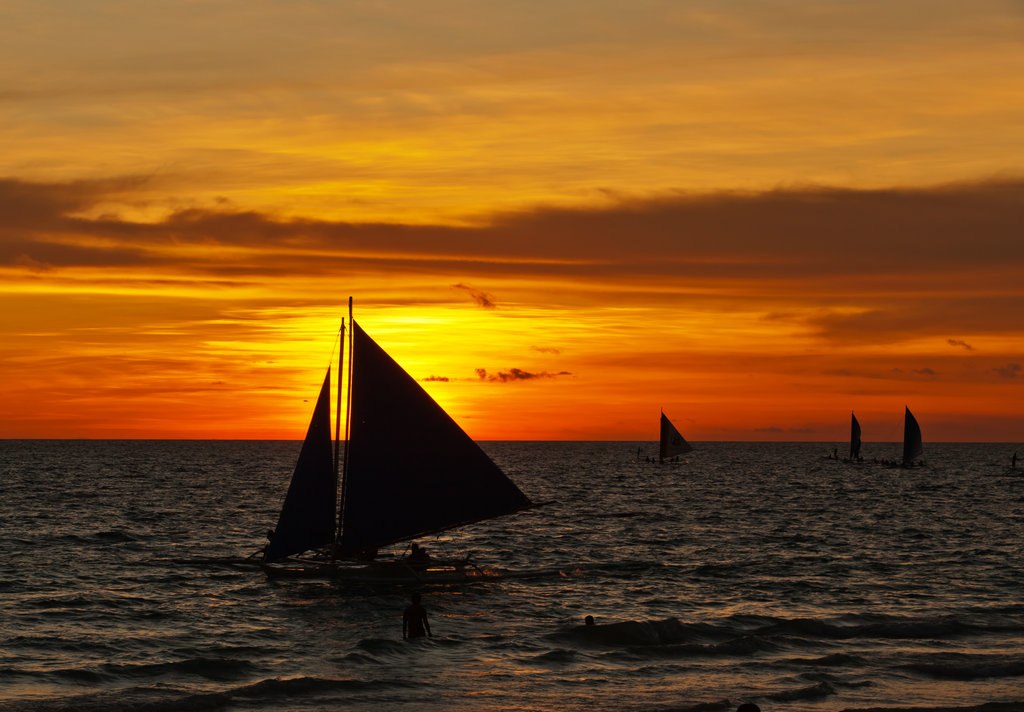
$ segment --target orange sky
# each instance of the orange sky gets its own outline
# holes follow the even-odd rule
[[[869,442],[900,439],[904,404],[916,413],[926,440],[1022,441],[1024,429],[1024,91],[1024,8],[1015,2],[606,2],[438,3],[209,1],[142,5],[13,2],[0,30],[0,437],[301,438],[350,294],[363,327],[478,439],[655,439],[661,407],[689,440],[845,440],[853,409]]]

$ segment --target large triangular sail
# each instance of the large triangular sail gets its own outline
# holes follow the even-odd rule
[[[526,509],[533,504],[431,397],[353,321],[352,337],[349,434],[346,458],[341,527],[341,548],[345,553],[385,545]]]
[[[662,411],[660,421],[660,442],[659,457],[661,460],[690,452],[694,449],[683,437]]]
[[[336,517],[337,481],[333,461],[330,421],[330,371],[328,370],[317,400],[311,420],[279,518],[276,528],[264,554],[265,560],[274,560],[333,543],[336,535]]]
[[[858,421],[853,413],[851,413],[851,426],[850,449],[850,459],[855,460],[859,458],[861,446],[861,428]]]
[[[923,454],[922,436],[920,428],[916,419],[910,411],[908,407],[905,407],[904,445],[903,450],[903,465],[908,466],[912,464],[914,459]]]

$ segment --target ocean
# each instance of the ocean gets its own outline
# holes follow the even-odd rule
[[[480,444],[530,498],[548,505],[421,541],[434,553],[469,553],[478,564],[505,575],[479,582],[421,587],[310,580],[267,580],[253,557],[276,520],[301,443],[256,441],[5,441],[0,446],[0,711],[322,710],[727,712],[747,701],[776,712],[900,709],[1024,710],[1024,470],[1009,468],[1015,444],[925,444],[925,468],[886,468],[870,460],[898,457],[899,444],[865,443],[863,464],[827,459],[827,443],[701,443],[679,463],[646,463],[653,442],[489,442]],[[420,590],[434,637],[402,641],[402,612],[414,590]]]

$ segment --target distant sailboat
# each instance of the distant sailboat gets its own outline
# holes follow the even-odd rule
[[[903,466],[908,467],[912,465],[915,459],[923,454],[922,435],[918,422],[907,406],[905,408],[904,438],[902,462]]]
[[[395,580],[450,580],[479,575],[462,559],[440,560],[425,556],[389,561],[375,560],[378,548],[531,508],[535,505],[425,391],[352,319],[350,302],[350,345],[347,431],[344,454],[340,455],[340,427],[336,424],[333,454],[330,429],[330,369],[325,377],[279,518],[262,558],[261,566],[270,577],[346,576]],[[339,387],[336,420],[341,421],[341,391]]]
[[[660,439],[659,460],[663,462],[667,458],[690,452],[694,449],[683,437],[662,411],[660,421]]]
[[[851,413],[851,426],[850,449],[850,460],[858,460],[860,457],[861,441],[861,429],[858,421],[853,413]]]

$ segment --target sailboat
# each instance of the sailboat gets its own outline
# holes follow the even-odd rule
[[[855,414],[851,413],[851,426],[850,449],[849,460],[856,461],[860,459],[861,437],[861,428]]]
[[[923,454],[922,435],[918,422],[909,409],[910,408],[905,406],[904,438],[903,449],[902,464],[905,468],[913,465],[915,459]]]
[[[342,388],[338,388],[333,453],[331,437],[330,368],[325,376],[275,530],[271,530],[260,564],[269,577],[349,577],[363,580],[382,579],[420,582],[462,580],[488,574],[465,559],[440,559],[429,556],[414,542],[409,556],[388,561],[376,558],[379,548],[529,509],[535,506],[463,430],[350,316],[347,415],[343,449],[340,430]],[[339,373],[345,356],[339,355]]]
[[[661,462],[668,458],[693,451],[693,447],[687,442],[668,418],[662,410],[660,420],[660,437],[659,460]]]

